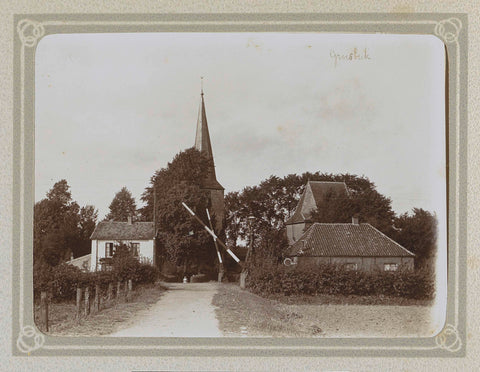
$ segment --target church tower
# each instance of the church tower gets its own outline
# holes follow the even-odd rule
[[[212,164],[209,170],[206,178],[203,183],[203,189],[208,190],[209,191],[212,205],[211,208],[210,213],[215,215],[216,222],[215,225],[215,231],[217,234],[222,230],[225,213],[224,193],[224,189],[221,184],[217,181],[216,176],[213,153],[209,133],[205,108],[203,88],[201,90],[201,98],[197,122],[195,142],[195,148],[212,160]]]

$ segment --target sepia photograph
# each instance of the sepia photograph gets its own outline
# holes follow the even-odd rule
[[[35,56],[35,74],[33,250],[33,300],[35,325],[46,335],[68,337],[264,337],[276,338],[433,337],[444,328],[447,308],[447,109],[446,56],[444,42],[431,35],[370,33],[292,32],[142,32],[134,33],[62,33],[44,36],[38,43]]]

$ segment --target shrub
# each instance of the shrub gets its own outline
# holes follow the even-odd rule
[[[70,300],[75,298],[76,293],[76,289],[79,283],[82,283],[88,280],[88,277],[77,267],[65,263],[61,263],[63,264],[58,265],[53,268],[53,279],[51,283],[52,296],[56,300]]]
[[[247,281],[247,286],[255,293],[262,295],[282,294],[287,296],[294,295],[338,294],[343,295],[379,295],[419,299],[432,299],[434,292],[434,280],[427,272],[414,272],[402,270],[395,272],[376,271],[372,272],[362,271],[348,271],[343,266],[327,265],[306,266],[294,269],[272,264],[267,264],[251,268]]]
[[[50,291],[52,286],[53,276],[54,275],[53,270],[51,266],[45,263],[41,262],[35,262],[33,268],[33,281],[34,299],[39,299],[41,291]]]
[[[141,263],[136,266],[134,274],[132,280],[133,278],[134,283],[141,284],[146,284],[155,283],[159,276],[159,272],[157,268],[147,263]]]
[[[113,265],[112,270],[108,271],[90,272],[82,272],[79,268],[69,264],[63,263],[54,267],[44,264],[38,264],[34,266],[34,298],[38,299],[41,291],[49,291],[54,300],[59,301],[72,300],[76,298],[76,290],[78,286],[94,288],[98,283],[102,291],[105,291],[110,283],[132,279],[134,284],[143,284],[154,283],[158,278],[158,269],[147,263],[141,263],[134,257],[130,255],[124,255],[123,253],[113,258]]]

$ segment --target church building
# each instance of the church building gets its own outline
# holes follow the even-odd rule
[[[209,132],[206,114],[203,89],[201,91],[201,98],[197,122],[195,142],[194,147],[208,158],[212,160],[212,166],[208,171],[208,175],[203,183],[203,189],[208,190],[210,193],[211,202],[212,204],[210,213],[215,215],[216,221],[215,230],[217,233],[221,231],[223,227],[223,223],[225,215],[224,188],[217,180],[216,175],[212,147]]]

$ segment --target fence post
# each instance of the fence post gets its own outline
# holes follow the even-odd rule
[[[124,295],[127,302],[129,298],[128,284],[128,280],[125,280],[124,285]]]
[[[100,308],[100,288],[99,284],[96,284],[95,287],[95,291],[94,306],[94,310],[95,312],[99,312]]]
[[[130,300],[132,296],[133,285],[132,280],[133,279],[128,279],[128,291],[127,300]]]
[[[109,302],[112,298],[113,288],[113,283],[111,282],[109,282],[108,286],[107,295],[107,299]]]
[[[240,287],[241,289],[245,289],[246,287],[246,283],[247,271],[242,270],[242,272],[240,274]]]
[[[41,295],[40,310],[42,327],[43,326],[45,331],[48,332],[48,301],[47,292],[43,291],[42,290]]]
[[[116,299],[118,300],[120,299],[121,285],[120,281],[117,281]]]
[[[86,316],[88,316],[90,312],[90,304],[89,291],[89,287],[86,287],[85,290],[84,308],[85,317]]]
[[[82,289],[79,287],[77,287],[76,292],[76,318],[79,319],[80,319],[81,313],[81,307]]]

